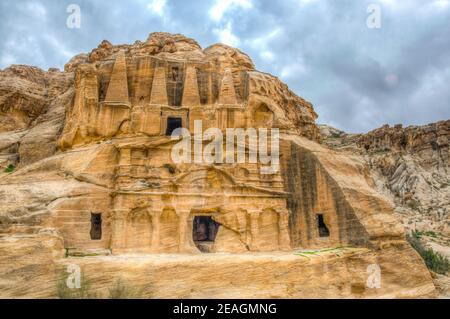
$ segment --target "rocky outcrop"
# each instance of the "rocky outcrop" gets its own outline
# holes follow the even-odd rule
[[[155,121],[159,116],[159,112],[144,106],[148,104],[173,107],[188,106],[192,107],[192,119],[196,112],[203,112],[196,106],[215,105],[263,105],[269,111],[277,115],[277,127],[295,132],[315,140],[320,139],[315,121],[317,117],[311,104],[296,95],[275,77],[255,70],[253,63],[249,57],[237,49],[220,44],[213,45],[204,50],[193,40],[182,36],[163,33],[152,33],[146,42],[137,42],[132,45],[113,46],[107,41],[103,42],[86,57],[77,56],[65,66],[67,70],[76,70],[75,83],[77,90],[73,107],[67,113],[67,124],[61,138],[61,148],[65,149],[80,143],[91,142],[114,136],[123,136],[136,131],[140,127],[149,135],[159,134],[159,129],[150,129],[142,122],[138,123],[134,120]],[[242,114],[241,110],[235,110],[236,123],[244,123],[252,114]],[[249,108],[248,112],[254,112],[259,110]],[[107,122],[110,113],[113,119]]]
[[[10,107],[5,112],[5,126],[0,144],[0,159],[15,166],[0,174],[0,274],[0,297],[57,297],[60,292],[56,287],[68,265],[77,264],[98,293],[104,293],[117,277],[123,277],[141,291],[143,297],[362,297],[416,297],[433,295],[434,288],[424,263],[405,241],[404,230],[394,215],[393,206],[379,193],[361,155],[345,154],[323,147],[312,104],[298,96],[276,77],[256,70],[250,58],[237,49],[218,44],[203,50],[196,41],[177,34],[152,33],[145,42],[138,41],[131,45],[113,45],[106,40],[90,53],[76,56],[65,67],[65,72],[24,69],[25,74],[12,70],[6,71],[20,86],[6,88],[2,96]],[[262,162],[223,160],[253,153],[255,147],[233,139],[233,149],[226,148],[222,156],[214,149],[215,162],[204,162],[201,154],[183,162],[175,161],[172,152],[182,137],[170,136],[176,128],[193,129],[200,120],[203,132],[226,132],[228,128],[251,129],[279,129],[281,167],[268,171]],[[381,271],[382,287],[367,286],[367,269],[374,266]],[[27,286],[23,278],[34,277],[33,269],[40,280]],[[7,99],[13,90],[24,98]],[[17,262],[17,269],[8,265],[7,259]],[[208,137],[200,142],[208,150]],[[38,102],[34,112],[30,98]],[[205,253],[216,254],[214,258],[205,257]],[[137,259],[127,257],[138,254]]]
[[[389,127],[385,126],[362,136],[357,140],[357,145],[365,150],[370,158],[370,164],[386,181],[383,186],[392,193],[397,204],[405,208],[402,213],[406,216],[411,215],[415,217],[411,218],[406,217],[411,228],[416,228],[420,230],[436,231],[450,236],[450,173],[449,169],[450,157],[450,121],[443,121],[423,126],[402,128],[401,126]]]
[[[438,156],[444,163],[448,160],[448,156],[450,129],[450,120],[447,120],[423,126],[411,126],[404,128],[400,124],[393,127],[387,125],[360,136],[357,141],[358,146],[364,148],[367,152],[371,154],[384,151],[408,153],[414,153],[423,159],[425,164],[438,164],[440,161],[434,162],[434,153],[442,156]]]
[[[396,210],[403,219],[406,228],[424,231],[435,231],[448,236],[450,229],[450,187],[449,158],[450,121],[443,121],[423,126],[411,126],[404,128],[400,125],[392,127],[387,125],[366,134],[356,134],[350,135],[343,132],[336,134],[328,134],[326,129],[322,128],[324,143],[333,148],[364,156],[376,182],[379,191],[387,195],[396,206]]]
[[[9,164],[22,166],[27,165],[52,155],[56,152],[58,137],[64,125],[65,106],[71,103],[73,92],[71,88],[73,74],[65,73],[53,69],[46,72],[34,67],[14,65],[0,72],[0,138],[5,144],[0,146],[0,164],[2,168]]]
[[[54,70],[46,72],[34,67],[19,65],[14,65],[4,70],[0,71],[0,132],[20,130],[27,129],[39,122],[38,117],[42,115],[48,111],[53,100],[68,90],[71,84],[71,75]]]
[[[423,269],[412,266],[420,262],[420,257],[412,253],[404,254],[412,248],[400,245],[387,248],[378,254],[366,249],[339,248],[318,252],[313,255],[236,254],[182,255],[112,256],[77,258],[55,258],[52,263],[42,263],[47,258],[51,258],[47,249],[51,246],[35,248],[36,241],[28,239],[21,242],[11,241],[8,244],[11,248],[15,246],[40,255],[32,260],[32,267],[24,268],[25,257],[15,262],[20,265],[17,269],[8,268],[9,281],[0,281],[2,297],[22,297],[51,298],[57,296],[66,297],[77,294],[64,286],[68,267],[75,264],[80,267],[83,274],[82,284],[86,285],[84,298],[110,298],[112,290],[120,284],[119,288],[127,292],[124,298],[231,298],[246,298],[250,299],[269,298],[411,298],[418,296],[433,296],[434,287],[428,278],[423,276]],[[367,265],[376,264],[389,271],[383,276],[381,289],[367,289]],[[17,284],[19,276],[35,276],[30,270],[39,271],[40,276],[38,280]],[[399,280],[407,272],[409,280],[405,281]],[[51,269],[59,276],[48,276]],[[0,252],[5,253],[5,247]]]
[[[316,224],[316,214],[323,214],[332,241],[336,244],[345,243],[355,246],[362,245],[375,245],[386,244],[391,241],[402,241],[404,236],[402,227],[394,217],[392,206],[373,189],[373,182],[361,159],[356,157],[349,157],[326,149],[315,143],[297,136],[283,136],[284,147],[283,154],[287,155],[284,160],[284,172],[286,189],[294,195],[287,201],[292,212],[291,229],[291,237],[295,241],[296,235],[302,235],[298,240],[301,246],[322,246],[323,239],[313,233],[318,231]]]

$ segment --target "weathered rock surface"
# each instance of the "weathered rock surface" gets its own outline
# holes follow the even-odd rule
[[[354,154],[360,154],[364,157],[377,185],[378,190],[388,196],[395,205],[397,211],[403,219],[406,227],[410,229],[422,231],[434,231],[450,236],[450,173],[449,169],[450,157],[450,120],[422,126],[412,126],[404,128],[400,125],[392,127],[385,126],[365,134],[356,134],[350,135],[343,132],[334,133],[322,125],[321,131],[325,144],[335,149]]]
[[[51,70],[46,72],[34,67],[19,65],[14,65],[0,72],[0,164],[3,168],[9,164],[18,165],[27,165],[52,155],[56,152],[57,144],[57,139],[64,125],[65,105],[71,103],[73,92],[71,88],[73,75],[69,73],[64,73],[57,70]]]
[[[153,32],[145,42],[117,46],[105,41],[90,53],[76,56],[65,67],[65,72],[45,72],[30,67],[14,67],[2,71],[0,87],[2,105],[0,155],[1,165],[14,164],[17,169],[13,173],[0,172],[0,297],[58,297],[56,287],[68,264],[77,263],[96,291],[103,295],[116,278],[122,277],[145,297],[266,297],[420,297],[434,295],[432,280],[423,262],[407,243],[402,225],[395,217],[392,203],[379,193],[362,154],[345,154],[317,144],[321,138],[312,104],[299,97],[277,78],[256,70],[250,58],[238,50],[218,43],[204,50],[196,42],[181,35]],[[269,174],[262,174],[262,163],[176,163],[170,155],[176,141],[169,136],[174,128],[194,129],[195,120],[202,121],[203,131],[215,127],[222,132],[229,128],[275,128],[280,130],[281,168]],[[367,287],[367,268],[375,263],[381,270],[381,289]],[[253,150],[248,146],[225,151],[224,159],[243,149],[248,153]],[[294,254],[312,248],[317,260]],[[73,259],[71,255],[91,257]],[[35,275],[39,280],[29,284]],[[14,260],[15,269],[7,260]]]
[[[339,248],[318,252],[314,254],[259,253],[253,254],[235,254],[223,253],[200,255],[166,254],[162,255],[133,255],[86,257],[80,258],[51,255],[61,243],[61,239],[51,234],[44,233],[33,237],[28,235],[0,238],[2,256],[13,262],[3,264],[7,259],[2,259],[0,266],[4,271],[0,277],[1,297],[6,298],[51,298],[70,295],[71,291],[64,287],[69,266],[79,266],[83,274],[82,283],[88,287],[86,293],[95,298],[109,298],[111,290],[120,282],[122,289],[126,289],[129,298],[230,298],[309,298],[413,298],[419,296],[435,297],[435,288],[428,278],[423,276],[422,269],[413,266],[420,262],[420,257],[413,253],[406,243],[393,245],[378,252],[363,248]],[[390,270],[381,278],[381,287],[377,289],[367,288],[367,265],[379,264],[382,269]],[[27,254],[13,253],[17,248]],[[408,281],[400,279],[408,272]]]
[[[322,125],[320,129],[324,143],[333,148],[347,154],[359,154],[365,161],[365,165],[369,170],[377,188],[395,207],[395,211],[405,227],[409,231],[417,231],[424,235],[422,240],[426,246],[450,260],[450,183],[449,158],[450,120],[422,126],[411,126],[404,128],[400,125],[392,127],[387,125],[366,134],[350,134]],[[433,275],[441,297],[448,298],[450,287],[448,277],[440,275]]]

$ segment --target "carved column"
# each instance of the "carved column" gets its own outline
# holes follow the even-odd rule
[[[118,151],[120,151],[119,170],[119,178],[124,180],[129,177],[131,170],[131,149],[129,148],[122,148]]]
[[[248,213],[250,217],[250,238],[249,247],[251,251],[259,251],[258,239],[259,231],[259,220],[260,212],[258,211],[250,211]]]
[[[112,229],[111,246],[112,254],[119,253],[125,249],[125,235],[126,217],[128,213],[128,209],[124,205],[125,199],[123,195],[119,194],[114,198],[114,206],[112,220]]]
[[[190,235],[189,229],[192,229],[192,224],[193,220],[190,216],[190,211],[189,210],[185,210],[181,211],[177,211],[177,212],[179,219],[179,252],[183,252],[186,253],[194,251],[190,244],[190,239],[189,241],[188,235]]]
[[[131,163],[131,149],[129,148],[121,148],[120,151],[120,158],[119,165],[124,166],[129,166]]]
[[[151,249],[152,252],[159,252],[160,248],[160,216],[161,218],[162,211],[154,211],[150,213],[152,223],[152,227]]]
[[[279,249],[283,251],[287,251],[291,250],[290,238],[289,233],[289,211],[284,209],[278,211],[278,228],[279,232],[278,235]]]

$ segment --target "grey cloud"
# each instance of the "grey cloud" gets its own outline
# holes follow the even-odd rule
[[[350,132],[367,131],[386,123],[421,124],[450,118],[449,94],[450,67],[450,7],[440,9],[430,0],[395,1],[393,6],[382,6],[382,29],[376,30],[366,28],[367,6],[375,0],[313,0],[303,4],[301,0],[271,1],[254,1],[251,9],[235,7],[225,13],[220,21],[211,20],[208,13],[214,2],[205,0],[195,1],[168,0],[162,17],[146,9],[150,0],[121,1],[55,0],[0,1],[0,69],[11,63],[31,64],[44,68],[56,66],[62,68],[72,54],[88,52],[105,38],[116,44],[145,40],[151,31],[164,31],[182,33],[197,40],[204,47],[219,41],[218,33],[213,30],[224,28],[230,23],[233,33],[239,40],[239,48],[252,57],[258,69],[279,76],[299,95],[311,101],[320,117],[319,122],[331,124]],[[69,3],[79,4],[82,10],[82,28],[78,30],[66,28],[66,8]]]

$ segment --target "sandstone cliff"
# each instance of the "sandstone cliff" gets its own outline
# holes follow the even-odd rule
[[[450,236],[450,186],[449,158],[450,121],[448,120],[422,126],[411,126],[404,128],[400,125],[392,127],[387,125],[366,134],[355,134],[351,135],[322,126],[321,130],[325,144],[342,151],[362,155],[374,176],[379,191],[389,196],[396,206],[398,211],[404,218],[405,225],[409,228],[424,231],[436,231]]]
[[[152,33],[145,42],[138,41],[131,45],[113,45],[105,40],[89,54],[80,54],[67,63],[64,72],[53,70],[46,72],[26,66],[13,66],[1,72],[0,157],[3,168],[0,174],[0,270],[0,297],[54,297],[60,295],[56,286],[67,265],[76,262],[101,295],[117,278],[123,277],[141,290],[143,297],[357,297],[416,297],[433,295],[434,289],[430,275],[421,259],[406,242],[404,229],[395,216],[392,204],[372,177],[363,152],[377,152],[379,135],[355,142],[349,137],[349,145],[363,153],[345,154],[318,144],[321,138],[312,104],[299,97],[276,77],[256,70],[250,57],[237,49],[220,44],[202,49],[195,40],[176,34]],[[260,174],[260,163],[177,164],[170,158],[172,126],[192,128],[194,120],[202,120],[205,128],[278,128],[281,133],[281,170],[272,174]],[[383,273],[382,285],[376,289],[366,286],[367,268],[377,264]],[[396,176],[397,167],[370,162],[380,168],[380,174]],[[410,146],[422,150],[425,164],[427,155],[436,153],[435,146],[428,147]],[[400,186],[397,194],[406,198],[413,188]],[[400,148],[407,142],[386,141]],[[437,150],[444,149],[444,140],[440,137]],[[217,258],[204,256],[205,252],[216,253]],[[445,161],[435,169],[446,169]],[[433,141],[432,133],[423,143]],[[36,277],[40,280],[23,280]]]
[[[9,164],[16,165],[26,165],[52,155],[56,152],[58,137],[64,125],[64,119],[65,105],[70,103],[74,92],[71,86],[73,82],[73,74],[65,73],[52,69],[46,72],[34,67],[19,65],[14,65],[0,72],[0,166],[4,167]]]
[[[450,121],[448,120],[421,126],[409,126],[404,128],[400,125],[392,126],[386,125],[365,134],[348,134],[325,125],[319,125],[324,144],[343,153],[356,154],[364,159],[365,165],[370,171],[378,192],[384,195],[395,207],[395,211],[398,217],[403,223],[408,232],[417,231],[426,246],[450,260],[450,185],[449,158]],[[449,283],[448,277],[436,275],[436,283],[443,295],[448,297]]]

